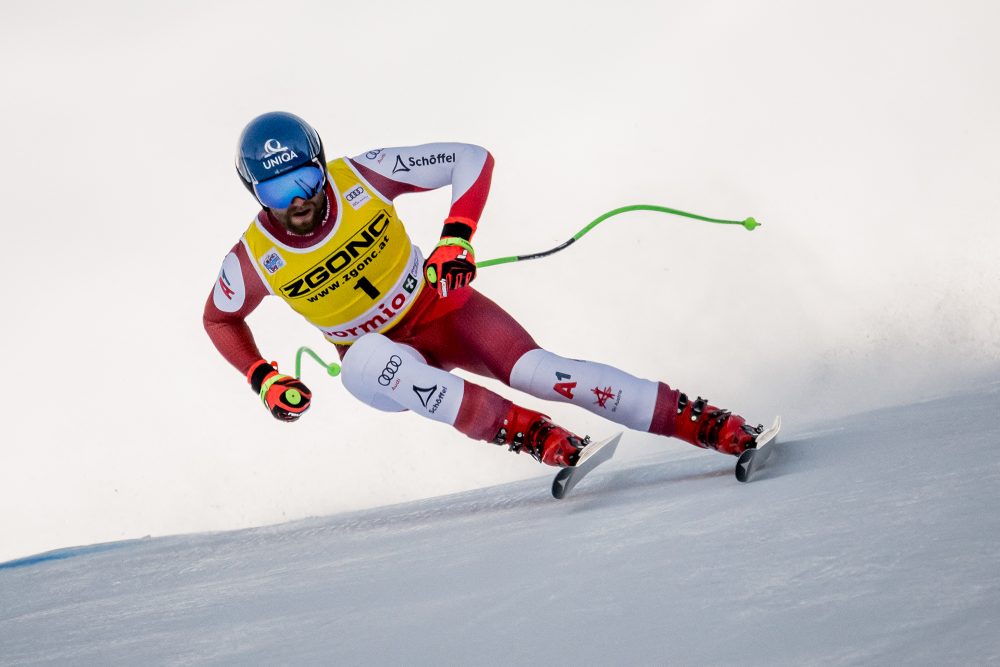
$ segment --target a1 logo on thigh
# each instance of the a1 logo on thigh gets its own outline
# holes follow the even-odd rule
[[[572,375],[557,371],[555,374],[557,381],[553,386],[554,391],[570,400],[574,400],[573,390],[577,387],[577,382],[573,381],[566,381],[572,379]]]

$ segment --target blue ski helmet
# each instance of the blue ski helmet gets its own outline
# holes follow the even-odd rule
[[[243,130],[239,138],[236,160],[236,167],[243,184],[265,208],[285,209],[297,197],[308,199],[316,195],[326,182],[326,165],[323,144],[316,130],[298,116],[284,112],[269,112],[252,119]]]

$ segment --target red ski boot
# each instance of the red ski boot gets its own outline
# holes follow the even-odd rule
[[[513,404],[493,442],[502,445],[508,445],[511,451],[519,452],[525,450],[537,460],[552,466],[563,467],[574,466],[578,459],[581,449],[589,442],[589,438],[581,438],[561,427],[552,423],[548,417],[539,413]]]
[[[746,424],[744,418],[708,404],[707,400],[700,397],[690,403],[686,394],[680,393],[674,437],[699,447],[713,449],[726,454],[739,455],[745,450],[755,447],[756,436],[763,431],[763,426],[753,427]]]

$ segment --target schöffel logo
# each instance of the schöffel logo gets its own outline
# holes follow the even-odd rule
[[[395,376],[402,364],[402,359],[397,355],[392,355],[389,359],[378,379],[379,384],[383,386],[388,386],[391,381]]]
[[[405,164],[402,160],[401,156],[396,155],[396,160],[392,172],[394,174],[401,171],[407,172],[411,170],[405,165]]]
[[[301,298],[322,287],[341,271],[348,267],[365,251],[374,246],[387,228],[391,219],[385,210],[378,213],[366,226],[328,256],[309,270],[281,287],[282,293],[289,298]]]
[[[429,388],[421,388],[414,385],[413,390],[425,408],[428,407],[429,402],[435,391],[437,391],[437,384]]]
[[[410,171],[411,168],[441,164],[452,163],[456,161],[456,153],[447,154],[440,153],[435,155],[415,157],[408,157],[405,164],[403,162],[400,156],[397,157],[392,173],[396,173],[399,171]]]
[[[413,390],[418,397],[422,404],[431,414],[435,413],[439,409],[448,390],[447,387],[442,387],[435,397],[434,395],[438,388],[438,384],[428,388],[417,387],[413,385]],[[434,397],[434,404],[430,403],[432,397]]]
[[[276,139],[268,139],[264,145],[264,155],[265,159],[261,163],[264,168],[269,170],[276,166],[298,158],[298,155],[292,150],[284,146]]]

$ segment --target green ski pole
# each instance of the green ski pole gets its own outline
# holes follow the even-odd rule
[[[616,208],[598,217],[565,242],[551,249],[535,253],[498,258],[477,262],[477,268],[483,268],[496,265],[542,258],[556,253],[570,246],[608,218],[630,211],[652,211],[666,213],[712,223],[731,225],[740,225],[750,231],[761,225],[754,218],[750,217],[743,220],[729,220],[712,218],[666,207],[654,205],[639,204]]]
[[[671,208],[654,205],[639,204],[621,207],[607,212],[592,221],[567,241],[551,249],[535,253],[498,258],[477,262],[477,268],[484,268],[497,265],[542,258],[556,253],[570,246],[608,218],[630,211],[651,211],[665,213],[717,224],[739,225],[750,231],[761,225],[754,218],[749,217],[741,221],[711,218]],[[295,377],[301,379],[301,362],[303,354],[307,354],[326,369],[329,375],[335,377],[340,374],[341,368],[336,362],[327,363],[310,348],[304,346],[299,348],[296,354]]]

